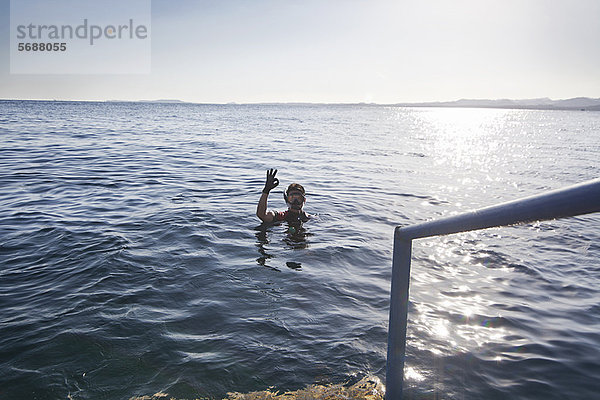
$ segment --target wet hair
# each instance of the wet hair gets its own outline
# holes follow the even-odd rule
[[[302,193],[302,195],[305,195],[305,190],[303,186],[297,183],[293,183],[289,185],[286,191],[286,194],[288,194],[292,191],[298,191]]]

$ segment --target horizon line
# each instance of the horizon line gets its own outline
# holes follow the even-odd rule
[[[568,110],[578,110],[587,111],[587,107],[594,111],[600,111],[600,98],[580,96],[563,99],[552,99],[548,97],[542,97],[519,99],[510,99],[506,98],[498,99],[469,99],[463,98],[456,100],[444,101],[380,103],[372,102],[321,102],[299,101],[273,101],[251,102],[195,102],[176,99],[163,99],[147,100],[143,99],[131,100],[105,99],[107,100],[57,99],[12,99],[0,98],[1,102],[12,101],[66,102],[118,103],[166,104],[214,105],[303,105],[360,106],[416,107],[449,108],[476,108],[529,109]],[[553,104],[568,102],[575,100],[588,100],[593,104],[579,105]],[[540,103],[521,104],[517,102],[527,102],[542,101],[550,103]]]
[[[311,101],[276,101],[240,102],[232,100],[225,102],[206,102],[190,101],[173,98],[141,99],[107,99],[101,100],[79,99],[62,99],[40,98],[0,98],[0,102],[5,100],[16,101],[20,100],[27,101],[65,101],[98,102],[168,102],[198,104],[228,104],[232,103],[241,104],[284,104],[288,103],[307,104],[376,104],[381,105],[406,104],[447,103],[461,101],[530,101],[534,100],[559,101],[578,99],[587,99],[600,101],[600,97],[594,97],[581,95],[567,98],[553,98],[546,96],[519,98],[467,98],[463,97],[450,100],[405,101],[398,101],[390,103],[384,103],[361,101],[335,102]]]

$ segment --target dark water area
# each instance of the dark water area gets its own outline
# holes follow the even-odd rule
[[[0,101],[0,399],[123,399],[162,391],[178,398],[223,398],[228,391],[297,390],[315,383],[334,384],[376,376],[384,381],[393,227],[417,223],[597,178],[600,171],[600,112],[297,105],[217,105]],[[414,243],[407,348],[405,397],[409,399],[596,399],[600,389],[600,215],[587,216],[422,240]],[[278,168],[281,185],[270,194],[269,208],[285,210],[282,191],[291,182],[303,183],[307,191],[306,210],[315,216],[296,231],[285,223],[262,227],[255,215],[267,168]]]

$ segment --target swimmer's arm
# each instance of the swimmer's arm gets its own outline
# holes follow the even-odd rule
[[[263,192],[260,199],[257,207],[256,216],[264,222],[272,222],[275,216],[274,212],[270,211],[267,211],[267,205],[268,193]]]

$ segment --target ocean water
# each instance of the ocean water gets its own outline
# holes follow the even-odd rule
[[[1,101],[0,114],[0,399],[125,399],[162,392],[177,398],[223,398],[230,392],[299,390],[314,385],[354,384],[364,378],[384,381],[393,229],[570,185],[600,176],[600,112],[302,105],[218,105]],[[407,348],[405,397],[411,399],[592,399],[600,394],[600,214],[421,240],[414,242]],[[315,216],[295,233],[285,224],[261,226],[255,215],[267,168],[278,168],[281,184],[269,197],[269,208],[284,210],[282,188],[295,181],[307,189],[306,210]]]

